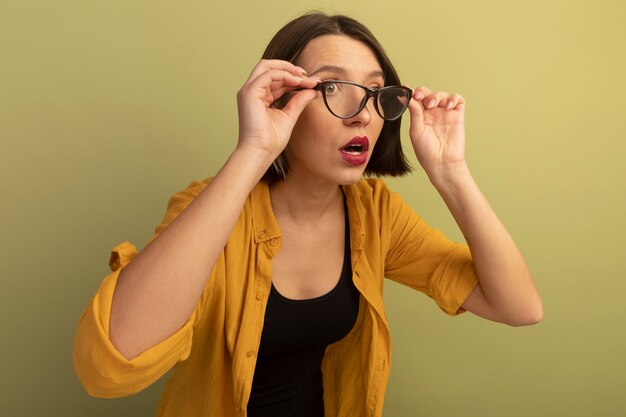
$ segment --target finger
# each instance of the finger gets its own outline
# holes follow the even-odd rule
[[[270,87],[274,84],[274,88],[287,84],[290,84],[294,86],[299,85],[303,80],[303,79],[285,71],[279,70],[268,70],[253,80],[243,85],[237,94],[237,101],[240,102],[253,98],[262,100],[268,107],[272,102],[273,98]]]
[[[448,98],[444,104],[447,110],[453,109],[455,106],[459,96],[458,94],[451,94]]]
[[[270,107],[282,109],[284,108],[295,92],[300,91],[304,89],[295,89],[292,87],[283,87],[271,91],[271,103]]]
[[[283,109],[286,114],[294,120],[296,120],[307,104],[317,97],[320,93],[315,90],[307,89],[299,91],[291,98],[287,104]]]
[[[306,71],[302,68],[295,65],[287,61],[281,60],[271,60],[261,59],[253,69],[250,74],[246,82],[246,83],[250,82],[255,79],[261,74],[269,70],[275,69],[289,72],[296,76],[301,76],[306,75]]]
[[[408,107],[410,115],[411,130],[414,130],[411,128],[416,128],[419,132],[423,129],[422,127],[424,123],[424,113],[425,109],[422,100],[412,98],[409,102],[409,106]]]
[[[422,100],[423,98],[432,94],[431,90],[424,86],[419,86],[421,87],[416,88],[413,93],[413,97],[417,100]]]
[[[247,82],[252,80],[256,78],[261,74],[269,70],[276,69],[286,71],[298,76],[306,75],[306,71],[302,68],[295,65],[287,61],[281,60],[260,60],[251,72],[250,76],[248,78]]]
[[[287,93],[296,89],[311,89],[315,87],[321,80],[317,77],[308,78],[303,76],[303,81],[298,85],[294,86],[286,85],[280,81],[273,81],[270,87],[270,91],[273,97],[273,100],[277,100],[286,93]]]
[[[272,100],[271,87],[277,88],[280,86],[290,86],[295,88],[303,83],[304,79],[284,70],[268,70],[261,74],[255,79],[245,84],[240,90],[238,94],[239,99],[251,96],[271,102]],[[311,80],[306,82],[311,85]]]
[[[456,106],[462,105],[466,102],[465,101],[462,95],[456,93],[451,95],[446,106],[447,109],[454,109],[458,107]]]
[[[293,91],[293,88],[281,87],[280,88],[274,89],[271,90],[272,99],[272,102],[275,102],[279,100],[284,96],[291,91]]]
[[[272,101],[278,100],[286,94],[300,87],[296,86],[290,86],[285,84],[281,82],[272,82],[272,84],[269,88],[269,92],[272,97]]]
[[[438,92],[425,97],[423,101],[426,109],[431,109],[440,106],[445,107],[446,102],[449,96],[447,92]]]

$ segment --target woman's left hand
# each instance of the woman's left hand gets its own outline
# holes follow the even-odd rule
[[[412,144],[418,160],[428,175],[432,179],[445,175],[446,171],[465,164],[465,133],[464,120],[465,100],[460,94],[449,94],[445,92],[432,92],[426,87],[422,86],[414,90],[412,99],[409,104],[410,118],[411,122],[409,131]]]

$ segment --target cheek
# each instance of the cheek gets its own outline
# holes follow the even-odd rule
[[[319,137],[325,133],[328,134],[333,122],[340,119],[335,118],[325,109],[323,102],[317,102],[320,100],[315,100],[307,105],[300,115],[296,123],[292,132],[292,139],[294,136],[301,137],[305,137],[312,136],[319,139]]]
[[[370,123],[369,127],[371,128],[370,132],[368,132],[368,136],[377,142],[380,134],[384,125],[384,120],[379,118],[378,118],[380,121],[377,120],[376,122]]]

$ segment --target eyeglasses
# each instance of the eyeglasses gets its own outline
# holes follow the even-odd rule
[[[353,117],[360,113],[366,105],[371,96],[374,100],[374,106],[379,116],[385,120],[392,121],[401,117],[404,112],[408,107],[412,94],[412,90],[406,87],[396,86],[388,86],[380,88],[369,88],[350,81],[334,80],[326,80],[318,84],[314,89],[321,92],[326,106],[331,113],[335,116],[342,119],[348,119]]]

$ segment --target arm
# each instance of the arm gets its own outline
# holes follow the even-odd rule
[[[464,304],[463,308],[485,318],[513,325],[522,325],[535,324],[541,320],[543,314],[541,301],[531,275],[523,258],[515,243],[479,189],[466,166],[461,166],[449,172],[446,178],[437,178],[435,186],[441,195],[464,235],[471,251],[474,265],[479,279],[479,283]]]
[[[302,71],[286,61],[261,61],[254,69],[249,78],[238,94],[239,122],[239,142],[236,149],[213,180],[182,213],[129,263],[120,275],[111,306],[110,340],[125,358],[133,358],[172,335],[186,322],[202,294],[206,281],[227,241],[249,193],[275,158],[285,147],[294,124],[303,108],[317,93],[311,90],[304,90],[296,94],[284,109],[271,109],[270,104],[287,91],[299,87],[311,88],[317,82],[313,80],[300,78]]]
[[[471,175],[464,158],[465,135],[464,128],[464,98],[457,94],[450,96],[446,93],[433,93],[425,87],[416,89],[410,104],[411,118],[411,140],[418,159],[451,212],[468,243],[479,282],[463,305],[463,308],[485,318],[517,326],[537,323],[543,318],[543,310],[541,300],[527,266],[515,243],[486,200]]]
[[[235,151],[217,175],[183,212],[140,252],[133,259],[120,273],[112,302],[110,320],[110,341],[126,359],[131,359],[175,333],[188,319],[199,299],[220,253],[224,246],[255,180],[262,175],[260,163],[253,163],[248,156]]]

